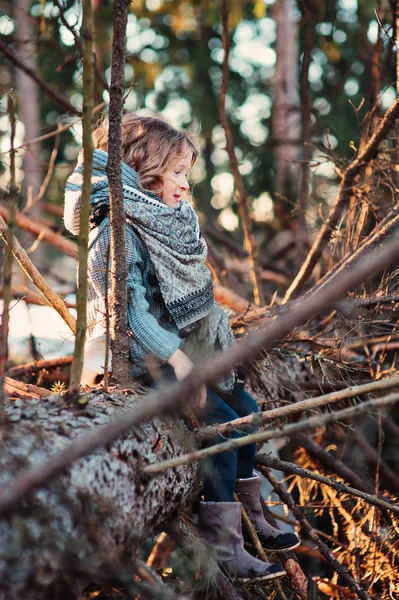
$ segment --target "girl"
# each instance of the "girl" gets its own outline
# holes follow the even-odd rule
[[[187,133],[174,129],[160,118],[129,113],[122,118],[122,178],[126,216],[126,253],[128,276],[128,331],[130,338],[130,375],[150,386],[154,385],[153,373],[159,368],[167,378],[183,379],[192,369],[197,358],[228,347],[234,340],[226,313],[215,304],[211,275],[205,264],[207,248],[199,230],[198,219],[190,202],[188,177],[199,152],[193,140]],[[286,574],[281,564],[265,564],[245,551],[241,526],[241,502],[247,511],[266,550],[285,551],[297,546],[300,540],[293,533],[282,533],[265,522],[259,498],[260,478],[254,471],[255,445],[248,445],[237,450],[210,457],[204,465],[204,501],[200,503],[198,531],[201,537],[215,548],[220,564],[241,581],[271,579]],[[107,125],[106,121],[93,133],[95,149],[93,159],[91,233],[89,239],[88,275],[87,338],[85,354],[84,383],[93,382],[97,374],[102,373],[104,364],[105,290],[110,281],[106,274],[107,253],[110,244],[109,193],[106,172],[108,140]],[[217,388],[201,390],[199,401],[201,417],[206,424],[223,423],[257,411],[258,407],[252,397],[237,384],[232,371],[219,382]],[[79,156],[78,166],[67,182],[65,201],[65,225],[74,234],[79,234],[79,215],[83,173],[83,155]],[[211,444],[225,441],[219,435]],[[240,502],[232,501],[236,491]]]

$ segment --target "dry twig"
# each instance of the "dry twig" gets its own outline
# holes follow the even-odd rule
[[[229,67],[228,63],[230,46],[228,21],[229,11],[229,0],[222,0],[222,39],[224,54],[222,70],[222,82],[219,100],[219,117],[226,136],[226,148],[228,153],[236,190],[238,206],[244,238],[244,248],[248,254],[250,270],[250,276],[253,287],[255,304],[259,306],[264,304],[263,296],[260,284],[260,269],[257,261],[255,240],[249,215],[245,192],[242,178],[239,172],[237,159],[234,147],[234,143],[226,114],[225,102],[228,84],[229,72]]]
[[[81,113],[63,96],[43,79],[38,74],[36,71],[30,68],[8,47],[6,43],[0,40],[0,49],[5,56],[19,69],[23,71],[37,83],[41,89],[43,89],[49,96],[53,98],[60,107],[67,112],[76,115],[81,115]]]
[[[369,596],[365,590],[357,583],[348,571],[333,555],[331,551],[325,543],[320,538],[311,526],[305,517],[302,511],[295,503],[291,495],[287,492],[284,489],[271,474],[269,470],[262,467],[260,471],[267,477],[277,493],[283,501],[293,513],[301,525],[302,528],[317,545],[321,553],[350,589],[362,600],[369,600]]]
[[[214,437],[218,433],[225,433],[232,430],[236,430],[248,425],[260,427],[262,425],[275,419],[291,415],[310,410],[338,402],[342,400],[378,391],[399,387],[399,377],[391,378],[356,386],[351,386],[344,389],[321,396],[294,403],[289,403],[281,407],[239,418],[229,422],[219,425],[206,427],[201,430],[201,439],[206,439]]]
[[[342,179],[336,201],[320,231],[300,270],[285,295],[283,303],[287,303],[293,293],[300,290],[311,274],[321,255],[323,250],[339,220],[345,207],[350,199],[353,182],[357,176],[367,164],[370,160],[374,158],[379,150],[379,146],[395,123],[399,115],[399,97],[395,101],[386,112],[378,127],[362,151],[343,173]]]
[[[21,267],[49,303],[60,315],[73,332],[75,331],[76,322],[66,307],[65,303],[47,284],[37,269],[33,264],[16,238],[14,236],[12,249],[14,257],[17,260]],[[8,229],[7,225],[0,215],[0,237],[7,242],[7,233]]]

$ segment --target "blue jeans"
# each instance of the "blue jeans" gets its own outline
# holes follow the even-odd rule
[[[256,448],[255,444],[248,445],[226,452],[219,453],[209,457],[203,462],[204,483],[203,487],[204,501],[225,502],[233,501],[235,482],[235,478],[249,478],[253,476],[254,461]],[[207,425],[212,425],[224,423],[259,411],[256,401],[236,384],[231,394],[224,394],[218,393],[207,387],[206,405],[198,417]],[[229,439],[241,437],[238,432],[230,432],[226,434],[220,434],[206,442],[207,447],[224,442]],[[175,379],[173,368],[164,364],[161,368],[164,377],[170,381]],[[148,387],[155,387],[156,383],[149,374],[139,377]],[[246,430],[251,432],[251,427]]]
[[[240,448],[214,455],[204,461],[204,484],[203,489],[204,501],[227,502],[233,501],[235,478],[248,478],[253,476],[254,461],[256,448],[255,444],[249,444]],[[207,425],[212,425],[224,423],[259,411],[256,401],[245,391],[235,384],[232,394],[221,394],[209,389],[207,391],[206,405],[201,416]],[[230,432],[226,434],[220,434],[208,441],[206,445],[209,446],[227,441],[228,439],[242,437],[238,432]]]

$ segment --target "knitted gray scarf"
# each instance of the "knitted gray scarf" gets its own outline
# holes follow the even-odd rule
[[[147,247],[156,272],[165,305],[185,339],[181,348],[195,363],[200,357],[208,356],[214,351],[223,350],[232,345],[234,341],[227,314],[215,303],[211,274],[205,263],[207,252],[206,242],[201,235],[197,216],[190,202],[181,201],[175,209],[169,208],[157,195],[139,188],[136,172],[126,164],[122,163],[122,181],[127,222],[137,230]],[[92,186],[91,204],[94,212],[109,204],[109,191],[106,170],[108,153],[95,149],[93,157]],[[83,153],[81,153],[75,170],[68,180],[66,188],[65,202],[73,202],[77,216],[80,210],[80,202],[83,180]],[[231,391],[234,383],[234,373],[229,373],[218,385],[220,390],[226,392]]]

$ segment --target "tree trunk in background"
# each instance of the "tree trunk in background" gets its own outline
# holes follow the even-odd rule
[[[273,139],[275,140],[274,151],[275,173],[275,191],[278,195],[275,201],[275,212],[283,226],[292,227],[291,211],[298,198],[300,175],[298,165],[292,162],[298,160],[299,156],[300,124],[298,81],[298,60],[297,25],[293,18],[294,0],[277,0],[270,10],[276,23],[276,41],[275,45],[276,57],[275,75],[273,79],[273,104],[272,121]],[[287,143],[288,140],[298,140],[298,143]]]
[[[110,53],[111,49],[111,30],[108,26],[108,22],[104,18],[104,4],[103,0],[91,0],[94,24],[93,35],[93,50],[97,67],[100,73],[104,73],[107,67],[106,60]],[[103,92],[104,90],[98,78],[95,78],[94,83],[94,105],[98,105],[103,99]]]
[[[16,90],[18,119],[23,123],[25,129],[24,142],[37,138],[40,134],[40,115],[37,83],[20,69],[15,69],[15,86]],[[31,0],[14,0],[14,16],[16,24],[15,38],[18,57],[24,61],[25,65],[36,71],[34,36],[34,23],[30,17]],[[23,164],[24,177],[23,186],[25,204],[37,194],[45,174],[38,160],[41,149],[40,144],[36,143],[25,149]],[[40,243],[34,253],[34,261],[37,268],[41,268],[42,247]],[[22,242],[26,249],[37,239],[25,233]],[[30,208],[30,214],[36,218],[40,218],[41,214],[39,203]],[[28,281],[24,282],[29,285]]]

